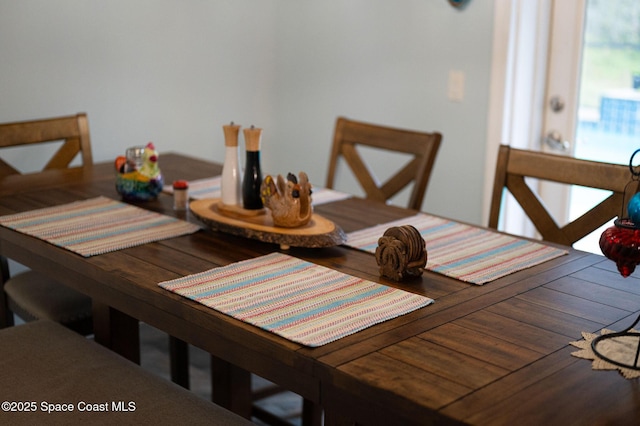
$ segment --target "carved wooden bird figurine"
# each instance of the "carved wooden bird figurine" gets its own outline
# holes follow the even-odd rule
[[[273,220],[275,226],[286,227],[291,228],[305,225],[310,221],[312,214],[311,185],[305,172],[299,172],[299,180],[294,174],[289,173],[286,180],[280,174],[275,181],[271,175],[266,176],[261,185],[261,196],[264,206],[270,210]]]

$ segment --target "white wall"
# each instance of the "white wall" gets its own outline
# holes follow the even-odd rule
[[[95,160],[111,160],[128,146],[153,140],[161,151],[176,151],[221,160],[223,150],[222,125],[230,121],[263,127],[263,169],[277,173],[306,170],[315,184],[323,185],[335,118],[339,115],[396,126],[443,133],[443,142],[423,209],[479,224],[481,219],[492,37],[493,0],[473,0],[462,12],[451,7],[446,0],[79,0],[0,0],[0,122],[44,117],[86,111],[89,116]],[[465,97],[461,103],[447,100],[447,82],[450,69],[465,72]],[[339,185],[351,190],[350,177],[343,173]],[[379,165],[385,166],[387,159],[380,158]]]

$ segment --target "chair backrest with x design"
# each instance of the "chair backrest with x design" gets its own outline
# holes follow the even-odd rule
[[[489,227],[497,230],[505,187],[511,193],[540,234],[543,240],[571,246],[576,242],[614,218],[624,214],[625,204],[638,189],[638,182],[632,182],[632,175],[628,166],[578,159],[566,156],[512,148],[503,144],[499,149],[489,217]],[[574,185],[611,191],[610,195],[581,216],[562,226],[553,218],[535,192],[524,178],[529,178],[569,185]]]
[[[338,161],[340,157],[344,158],[369,199],[385,202],[414,181],[414,184],[407,207],[420,211],[425,193],[442,139],[442,135],[437,132],[430,133],[407,130],[350,120],[340,116],[336,122],[333,143],[329,161],[329,166],[326,184],[326,188],[334,188]],[[409,154],[413,157],[404,167],[381,184],[366,164],[356,146],[365,146],[376,149]]]
[[[73,160],[80,154],[83,167],[90,167],[93,163],[87,115],[82,113],[76,115],[45,119],[0,124],[0,149],[14,147],[57,142],[62,141],[62,143],[44,166],[42,170],[68,168]],[[0,179],[13,175],[23,174],[2,157],[0,161]]]
[[[50,178],[49,171],[53,169],[68,169],[79,155],[82,163],[77,170],[90,169],[93,165],[87,114],[81,113],[76,115],[45,119],[0,124],[0,151],[10,148],[25,149],[28,155],[32,152],[28,147],[53,147],[53,149],[42,149],[42,153],[54,152],[42,169],[34,172],[22,172],[8,162],[9,156],[0,155],[0,194],[19,191],[25,187],[31,187],[34,177]],[[92,333],[91,299],[57,282],[52,274],[43,274],[28,270],[11,276],[9,272],[9,264],[5,256],[0,256],[0,329],[13,324],[13,312],[26,321],[37,319],[47,319],[61,323],[83,334]]]

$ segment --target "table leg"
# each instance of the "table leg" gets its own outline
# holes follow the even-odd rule
[[[171,378],[173,382],[187,389],[190,387],[189,364],[189,345],[185,341],[169,335],[170,368],[171,372]]]
[[[211,360],[212,392],[212,401],[217,404],[234,412],[250,420],[252,407],[251,388],[251,374],[247,371],[221,359],[212,355]]]
[[[140,355],[139,324],[138,320],[105,304],[93,300],[92,305],[92,310],[95,341],[123,356],[136,364],[140,364]]]

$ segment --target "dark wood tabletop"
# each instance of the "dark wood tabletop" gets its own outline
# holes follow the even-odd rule
[[[569,254],[480,286],[472,285],[431,272],[399,284],[380,277],[374,255],[343,246],[317,249],[291,247],[289,254],[342,272],[431,297],[436,303],[316,348],[305,347],[232,318],[160,288],[160,282],[280,250],[279,246],[208,230],[87,258],[0,226],[0,253],[39,271],[56,276],[61,281],[93,298],[97,340],[134,360],[138,359],[137,324],[140,320],[207,351],[243,371],[251,371],[288,388],[325,407],[326,423],[397,424],[586,424],[640,424],[640,390],[637,379],[627,380],[617,371],[592,371],[591,361],[571,356],[577,349],[569,343],[581,339],[581,332],[599,333],[604,328],[619,330],[631,325],[640,312],[640,281],[635,275],[622,279],[612,262],[601,256],[569,249]],[[0,216],[102,195],[117,199],[113,163],[97,164],[91,171],[51,172],[46,179],[34,179],[26,188],[4,183],[0,184]],[[345,233],[411,215],[416,212],[354,198],[315,207],[315,211],[339,224]],[[178,179],[190,180],[220,175],[221,165],[169,152],[159,158],[166,184]],[[173,211],[171,195],[161,194],[158,200],[137,204],[145,208],[195,221],[191,214]]]

